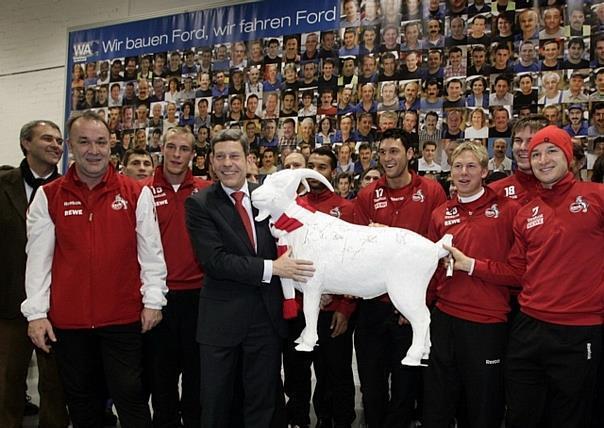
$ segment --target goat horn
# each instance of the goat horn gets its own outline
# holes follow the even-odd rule
[[[302,168],[294,170],[299,178],[299,182],[309,178],[317,180],[324,184],[333,193],[334,189],[332,185],[324,176],[317,172],[311,169],[305,168]]]

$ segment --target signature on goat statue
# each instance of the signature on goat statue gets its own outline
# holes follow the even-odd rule
[[[412,231],[394,227],[374,227],[354,225],[315,210],[299,201],[297,191],[301,183],[308,190],[306,179],[319,180],[333,191],[333,187],[321,174],[309,169],[283,170],[267,176],[262,186],[252,193],[252,203],[259,211],[256,219],[260,221],[271,216],[273,235],[279,240],[277,245],[291,248],[292,257],[314,261],[315,275],[302,285],[290,279],[282,279],[284,298],[284,314],[289,311],[288,303],[293,303],[295,288],[303,293],[303,308],[306,326],[296,341],[298,351],[312,351],[318,339],[317,322],[322,294],[350,295],[370,300],[387,292],[395,308],[410,322],[413,333],[412,343],[402,361],[404,365],[417,366],[422,364],[421,360],[429,358],[430,346],[429,328],[430,314],[426,306],[426,292],[429,282],[437,267],[439,259],[448,255],[442,244],[451,245],[452,235],[447,235],[435,243]]]

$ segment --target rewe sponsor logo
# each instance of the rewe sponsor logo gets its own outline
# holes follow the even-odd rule
[[[69,209],[64,211],[64,215],[65,217],[70,216],[82,216],[83,214],[83,210],[81,209]]]

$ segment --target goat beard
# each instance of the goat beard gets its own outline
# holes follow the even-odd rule
[[[255,218],[256,221],[260,222],[264,220],[270,216],[270,214],[267,210],[263,209],[260,209],[256,217]]]

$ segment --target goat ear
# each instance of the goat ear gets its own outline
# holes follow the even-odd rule
[[[300,183],[300,178],[296,175],[298,174],[291,174],[292,178],[287,184],[285,190],[285,195],[297,195],[297,191]],[[292,171],[294,170],[289,170]]]

